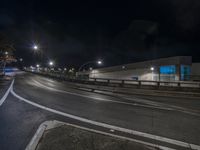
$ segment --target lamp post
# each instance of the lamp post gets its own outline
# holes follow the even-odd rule
[[[38,50],[38,46],[36,45],[34,45],[33,48],[34,50]]]
[[[89,61],[83,64],[79,67],[78,72],[82,71],[80,70],[84,68],[83,67],[89,64],[97,63],[99,65],[103,64],[102,63],[102,61],[100,60],[96,61]]]
[[[102,61],[100,60],[96,60],[98,61],[89,61],[81,65],[78,70],[78,74],[81,70],[82,68],[83,70],[83,67],[89,64],[91,64],[95,63],[99,65],[103,64],[102,63]],[[79,77],[79,74],[78,75]]]
[[[53,61],[49,61],[49,65],[51,68],[54,64],[54,62]]]
[[[153,75],[154,67],[151,67],[150,69],[152,72],[152,82],[153,80]]]

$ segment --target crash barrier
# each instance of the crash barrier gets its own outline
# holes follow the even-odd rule
[[[67,76],[64,74],[60,73],[56,73],[38,72],[33,72],[31,73],[38,74],[44,76],[53,78],[61,80],[69,81],[71,82],[87,84],[98,85],[108,86],[121,87],[131,88],[131,87],[148,89],[152,89],[171,90],[192,91],[195,91],[200,92],[200,82],[188,81],[172,81],[174,82],[168,81],[159,81],[141,80],[127,80],[113,79],[97,78],[81,79],[74,76]]]

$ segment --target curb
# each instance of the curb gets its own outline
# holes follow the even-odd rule
[[[126,140],[128,140],[138,143],[137,140],[135,141],[125,137],[112,134],[112,132],[115,132],[115,130],[111,129],[110,130],[111,133],[107,133],[91,129],[87,128],[72,124],[68,123],[55,120],[49,120],[51,121],[46,121],[41,124],[37,130],[35,134],[25,149],[26,150],[36,150],[37,147],[45,131],[51,129],[65,125],[73,126],[74,127],[84,130],[90,131],[96,133],[105,135]],[[154,144],[150,146],[145,144],[146,143],[141,143],[139,144],[144,144],[144,146],[149,148],[150,149],[155,150],[156,147],[160,149],[165,149],[161,146],[155,145]]]
[[[46,130],[47,130],[58,127],[64,125],[64,124],[65,123],[54,120],[49,120],[51,121],[46,121],[41,124],[37,130],[35,134],[25,149],[26,150],[35,150],[37,147],[39,142],[45,131]]]

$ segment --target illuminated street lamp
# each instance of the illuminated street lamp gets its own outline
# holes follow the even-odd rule
[[[154,80],[153,76],[154,76],[153,70],[154,72],[154,67],[151,67],[150,69],[152,72],[152,82]]]
[[[96,61],[90,61],[85,63],[79,67],[78,72],[80,72],[83,67],[89,64],[96,63],[99,65],[103,64],[102,63],[102,61],[100,60]]]
[[[103,63],[101,62],[103,61],[99,60],[98,59],[97,64],[101,65]]]
[[[34,50],[38,50],[38,46],[36,45],[34,45],[33,48]]]
[[[154,71],[154,67],[151,67],[150,70],[153,71]]]
[[[8,55],[8,52],[6,50],[5,55]]]
[[[49,64],[51,66],[55,65],[54,64],[53,61],[50,61]]]
[[[40,66],[41,65],[37,64],[36,67],[39,68]]]

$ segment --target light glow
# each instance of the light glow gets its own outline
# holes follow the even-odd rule
[[[102,64],[102,61],[101,62],[100,60],[96,62],[100,65]]]
[[[35,49],[33,50],[35,50],[39,49],[38,48],[37,44],[36,46],[35,44],[33,48]]]
[[[154,71],[154,67],[151,67],[150,70],[153,71]]]
[[[51,60],[49,63],[50,66],[53,66],[54,64]]]

